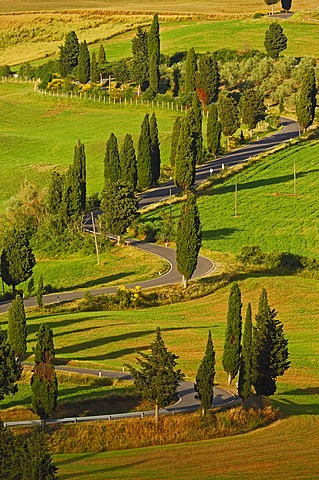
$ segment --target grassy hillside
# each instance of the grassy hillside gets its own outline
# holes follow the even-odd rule
[[[85,145],[87,164],[87,172],[88,194],[101,191],[104,183],[103,174],[103,165],[106,143],[112,131],[117,137],[121,147],[126,132],[132,134],[136,149],[142,121],[147,111],[147,107],[111,106],[82,101],[63,101],[46,97],[33,93],[31,85],[7,84],[0,84],[0,108],[2,115],[0,138],[0,172],[3,172],[0,179],[0,210],[4,209],[2,203],[16,193],[23,179],[27,178],[39,186],[47,186],[51,171],[56,167],[63,172],[73,160],[74,146],[79,138]],[[168,163],[172,125],[177,114],[171,111],[156,109],[160,137],[162,161]]]

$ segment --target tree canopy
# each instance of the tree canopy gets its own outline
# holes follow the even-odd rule
[[[270,24],[269,28],[266,32],[264,41],[264,45],[268,56],[274,59],[278,58],[279,54],[287,48],[287,38],[283,31],[283,29],[278,22],[274,22]]]

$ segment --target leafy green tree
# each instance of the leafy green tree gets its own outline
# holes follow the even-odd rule
[[[240,289],[236,281],[231,286],[228,305],[227,322],[226,327],[224,348],[222,361],[223,367],[228,376],[228,382],[230,386],[239,369],[240,361],[241,345],[242,323],[242,317],[241,310],[242,306]]]
[[[182,118],[179,115],[175,120],[173,126],[172,134],[171,139],[171,144],[170,163],[173,172],[175,167],[178,144],[181,127]]]
[[[75,146],[74,151],[74,161],[73,159],[74,172],[77,177],[79,184],[80,188],[79,192],[80,198],[80,207],[81,211],[85,211],[86,201],[86,161],[85,148],[84,143],[83,145],[79,139]]]
[[[291,8],[292,2],[292,0],[281,0],[282,9],[283,9],[287,14]]]
[[[258,312],[256,316],[256,324],[253,331],[252,382],[257,395],[262,395],[269,396],[274,394],[276,390],[276,383],[277,377],[283,375],[290,365],[289,359],[288,342],[284,335],[283,324],[275,318],[277,314],[274,309],[270,309],[268,302],[267,291],[263,289],[260,296]]]
[[[151,186],[152,182],[152,158],[151,151],[152,145],[150,131],[149,114],[146,114],[144,118],[141,126],[141,130],[138,143],[137,166],[137,184],[139,189],[143,190],[147,189]]]
[[[46,209],[48,213],[54,215],[58,214],[61,210],[61,206],[64,186],[63,185],[63,178],[57,171],[53,171],[51,175],[48,190],[46,204]]]
[[[51,416],[55,409],[57,404],[58,390],[58,384],[54,366],[53,368],[52,362],[54,355],[53,334],[47,324],[42,324],[37,334],[37,343],[34,350],[35,356],[35,364],[34,373],[31,379],[32,399],[32,405],[33,409],[41,418],[45,419]]]
[[[79,49],[78,62],[77,73],[78,79],[82,84],[86,84],[90,79],[90,57],[89,52],[86,41],[85,40],[81,43],[80,44]]]
[[[90,82],[93,83],[98,83],[99,81],[99,76],[98,65],[96,57],[95,51],[93,51],[91,56],[90,67]]]
[[[43,300],[44,288],[43,279],[43,275],[40,275],[37,288],[37,296],[36,294],[37,300],[37,304],[39,308],[43,308]]]
[[[222,129],[222,133],[229,138],[229,136],[233,135],[239,127],[239,122],[237,106],[235,101],[233,97],[226,93],[227,94],[220,95],[218,103],[218,114]]]
[[[183,190],[189,190],[193,184],[195,179],[196,157],[196,143],[194,142],[193,133],[191,126],[193,122],[193,112],[191,109],[181,121],[180,131],[175,159],[175,166],[174,177],[175,185]]]
[[[247,309],[244,327],[242,348],[241,352],[239,372],[238,389],[239,396],[245,401],[249,397],[251,393],[252,383],[252,316],[251,305],[249,302]]]
[[[167,406],[170,402],[176,398],[176,394],[179,383],[184,377],[180,370],[176,368],[178,356],[168,351],[163,340],[159,326],[156,331],[156,337],[154,341],[150,346],[151,350],[151,354],[140,353],[140,357],[136,359],[140,368],[138,369],[132,366],[129,366],[130,371],[134,378],[134,384],[137,389],[145,400],[152,402],[155,406],[155,417],[157,420],[159,408]]]
[[[67,77],[68,75],[72,73],[73,69],[78,65],[79,47],[79,42],[76,34],[73,30],[66,35],[66,36],[64,45],[60,46],[59,67],[59,72],[63,78]]]
[[[132,53],[133,57],[131,63],[131,75],[132,81],[139,85],[138,93],[139,95],[141,90],[144,91],[148,87],[149,83],[149,70],[148,47],[148,32],[144,30],[139,26],[137,30],[136,36],[132,40]]]
[[[26,232],[14,226],[11,231],[8,231],[5,239],[4,240],[4,246],[1,255],[1,275],[4,282],[8,285],[12,286],[13,296],[15,296],[15,289],[17,285],[25,281],[32,276],[33,271],[36,261]]]
[[[272,14],[274,14],[274,4],[276,4],[280,1],[278,0],[264,0],[266,5],[270,6],[271,4],[272,8]]]
[[[264,45],[268,56],[274,59],[278,58],[279,54],[287,48],[287,38],[283,31],[283,28],[276,21],[270,24],[269,28],[266,32],[264,41]]]
[[[202,410],[202,415],[206,415],[208,409],[210,409],[212,404],[214,393],[215,364],[215,353],[214,349],[211,335],[211,331],[209,331],[208,339],[206,347],[205,355],[200,365],[197,373],[195,386],[195,390],[198,394],[198,398],[200,399]]]
[[[27,332],[26,319],[24,305],[23,300],[20,295],[16,295],[8,312],[8,329],[7,333],[8,337],[8,341],[14,352],[17,359],[26,352],[27,348]]]
[[[247,125],[251,131],[256,128],[258,123],[265,118],[265,111],[264,98],[263,94],[259,91],[255,89],[248,89],[243,92],[239,104],[239,113],[241,117],[242,124]]]
[[[152,184],[156,184],[160,176],[161,164],[160,148],[160,144],[158,134],[158,129],[156,117],[154,111],[150,118],[150,127],[151,149],[151,160],[152,180]]]
[[[116,136],[112,132],[110,137],[106,144],[106,149],[104,161],[104,177],[105,181],[109,180],[115,182],[119,180],[121,175],[120,170],[120,161],[118,148],[118,144]]]
[[[191,135],[193,139],[194,149],[194,153],[195,159],[194,157],[195,164],[201,164],[203,156],[203,148],[202,125],[202,112],[201,105],[196,92],[194,92],[192,100],[192,109],[190,113],[189,117],[191,121]]]
[[[306,72],[302,81],[300,89],[298,93],[296,105],[296,110],[298,122],[305,131],[313,122],[315,116],[316,102],[316,96],[317,92],[316,85],[315,73],[313,68],[311,68]]]
[[[137,216],[137,211],[138,201],[134,195],[133,189],[129,186],[120,181],[114,182],[108,181],[106,183],[102,195],[101,206],[103,213],[101,216],[101,231],[111,233],[117,236],[118,243],[120,243],[120,237],[125,233],[127,229],[136,218]]]
[[[218,91],[220,83],[220,78],[218,64],[216,59],[208,53],[199,57],[198,67],[198,71],[196,75],[196,90],[205,92],[205,96],[206,102],[204,103],[210,104],[217,101],[218,95]]]
[[[156,13],[153,18],[153,21],[150,28],[148,36],[148,49],[149,71],[149,85],[150,89],[155,95],[158,93],[159,87],[160,74],[159,70],[160,60],[160,38],[159,29],[158,14]]]
[[[22,368],[21,364],[17,362],[14,351],[10,344],[6,340],[3,332],[0,328],[0,402],[7,395],[11,394],[15,394],[18,390],[16,383],[21,377]],[[1,464],[1,454],[0,456],[0,466]]]
[[[208,107],[207,130],[206,135],[207,143],[207,147],[210,154],[215,155],[217,154],[220,148],[221,130],[221,124],[218,119],[218,110],[216,104],[212,104]]]
[[[177,228],[176,247],[176,258],[177,268],[182,277],[182,281],[184,288],[187,288],[188,280],[190,279],[196,268],[198,256],[201,245],[201,226],[199,212],[196,203],[196,197],[192,192],[188,196],[186,201],[183,206]]]
[[[195,79],[197,68],[197,60],[195,50],[193,46],[187,53],[186,57],[185,66],[185,94],[189,94],[195,91],[196,86],[195,85]]]
[[[120,153],[120,162],[121,180],[125,183],[130,186],[135,190],[137,185],[137,173],[136,156],[132,137],[130,134],[126,134]]]
[[[130,72],[127,61],[126,59],[122,59],[112,65],[113,74],[117,82],[121,83],[123,90],[125,83],[129,80],[130,76]]]
[[[21,472],[21,477],[17,477],[21,480],[57,480],[57,467],[52,463],[52,459],[49,453],[45,435],[43,431],[34,430],[20,445],[17,441],[17,452],[19,456],[19,465]]]

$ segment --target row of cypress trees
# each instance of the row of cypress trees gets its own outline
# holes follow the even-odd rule
[[[145,190],[156,184],[160,176],[161,160],[157,121],[154,111],[152,115],[146,114],[141,125],[141,129],[138,143],[137,154],[136,156],[133,140],[130,134],[126,135],[120,151],[119,150],[116,136],[112,132],[106,144],[106,150],[104,160],[104,179],[113,182],[120,180],[129,185],[134,189]]]
[[[245,400],[251,395],[253,386],[255,393],[259,396],[263,395],[268,396],[275,393],[277,377],[283,375],[290,365],[289,361],[288,340],[284,337],[283,324],[276,318],[277,312],[269,307],[266,289],[262,290],[259,301],[258,311],[255,318],[255,326],[252,325],[252,312],[250,302],[247,307],[244,331],[242,340],[242,313],[241,290],[235,281],[231,288],[229,298],[223,357],[222,361],[224,370],[228,375],[229,385],[239,372],[238,383],[238,393]]]

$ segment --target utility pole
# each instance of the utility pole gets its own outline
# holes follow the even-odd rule
[[[99,253],[97,239],[96,234],[95,223],[93,213],[91,210],[91,215],[93,231],[94,236],[95,244],[97,258],[97,262],[98,266],[100,264]]]

